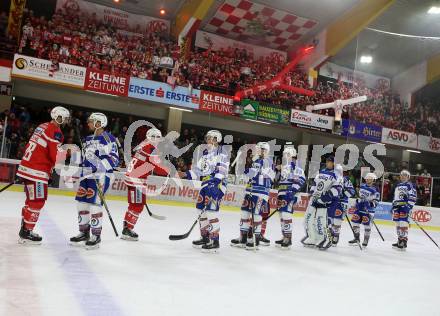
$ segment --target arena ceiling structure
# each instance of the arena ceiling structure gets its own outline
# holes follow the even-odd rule
[[[426,13],[435,2],[431,0],[397,0],[385,12],[376,19],[335,56],[330,60],[337,64],[350,68],[391,78],[408,68],[430,58],[440,53],[440,19],[438,14],[430,14]],[[358,57],[363,54],[369,54],[374,58],[374,62],[367,64],[360,63]],[[401,36],[379,32],[378,31],[400,34],[411,35],[409,36]],[[437,39],[427,38],[422,37],[437,37]]]

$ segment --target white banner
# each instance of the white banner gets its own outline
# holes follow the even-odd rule
[[[430,136],[418,135],[418,149],[431,152],[440,153],[440,139],[431,137]]]
[[[142,15],[134,14],[117,9],[81,0],[57,0],[56,10],[63,9],[69,11],[82,12],[80,13],[91,17],[94,16],[98,21],[107,25],[111,25],[117,29],[125,30],[136,33],[163,32],[169,33],[170,24],[169,21],[163,19],[159,19]]]
[[[313,129],[321,131],[332,131],[334,123],[334,118],[329,116],[321,115],[309,112],[292,109],[291,114],[290,122],[294,125],[298,127]]]
[[[198,30],[196,35],[195,46],[206,49],[210,47],[215,51],[222,49],[225,49],[229,47],[243,49],[253,54],[255,58],[265,57],[274,54],[279,54],[286,60],[287,56],[286,52],[276,50],[260,46],[253,45],[223,37],[215,34],[202,31]]]
[[[353,71],[352,69],[340,66],[333,63],[328,62],[319,68],[319,75],[331,78],[352,84],[359,81],[364,82],[367,87],[372,88],[376,88],[378,85],[390,87],[391,82],[389,78],[384,77],[371,74],[359,71]]]
[[[12,76],[30,79],[76,87],[83,88],[86,74],[86,68],[67,64],[59,63],[58,69],[52,69],[52,62],[48,60],[40,59],[23,55],[15,54],[12,72]]]
[[[0,66],[0,82],[10,82],[11,80],[11,68],[7,67]]]
[[[405,147],[416,148],[418,147],[417,136],[416,134],[403,131],[386,128],[382,128],[382,142],[384,143],[402,146]]]

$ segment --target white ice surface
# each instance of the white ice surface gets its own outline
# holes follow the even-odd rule
[[[380,226],[387,242],[382,242],[374,230],[367,250],[361,252],[358,248],[348,246],[347,241],[351,236],[348,224],[343,225],[340,245],[325,252],[302,247],[298,241],[302,236],[302,218],[294,218],[294,244],[291,251],[282,251],[273,247],[261,248],[257,253],[229,247],[229,240],[238,236],[239,212],[221,212],[221,252],[217,254],[204,254],[191,247],[191,241],[200,235],[196,229],[188,239],[181,241],[169,241],[167,235],[184,233],[196,218],[196,210],[185,207],[151,205],[150,209],[155,213],[168,216],[167,221],[156,221],[143,212],[135,229],[140,235],[140,242],[121,241],[115,237],[105,214],[102,247],[94,252],[68,245],[68,238],[77,233],[77,215],[74,201],[72,197],[50,196],[36,229],[44,238],[42,246],[23,246],[16,243],[24,194],[5,191],[0,197],[0,315],[229,315],[263,315],[267,316],[288,315],[400,315],[440,315],[440,252],[419,230],[410,230],[408,251],[403,253],[390,249],[395,239],[394,230],[389,226]],[[120,232],[127,203],[120,201],[107,201]],[[280,237],[279,220],[275,215],[269,222],[267,235],[272,241]],[[439,232],[431,232],[434,238],[440,240]]]

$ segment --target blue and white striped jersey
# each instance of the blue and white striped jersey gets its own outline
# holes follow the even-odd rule
[[[341,202],[346,203],[348,203],[348,199],[354,197],[356,193],[356,191],[352,183],[349,178],[349,177],[346,176],[341,179],[342,183],[341,197],[340,198]]]
[[[290,163],[282,165],[281,170],[281,178],[278,187],[278,191],[281,192],[292,190],[296,193],[303,187],[306,181],[305,175],[303,169],[296,165],[294,161],[291,161]]]
[[[115,137],[111,134],[107,132],[103,132],[102,134],[98,135],[90,135],[86,137],[84,145],[84,149],[85,157],[83,157],[82,166],[83,168],[82,175],[85,176],[92,174],[96,170],[102,172],[105,170],[106,173],[113,173],[113,169],[119,165],[119,156],[117,143]]]
[[[310,188],[310,193],[314,198],[318,204],[324,205],[329,204],[338,199],[340,195],[342,190],[342,186],[341,182],[338,178],[333,170],[324,168],[318,173],[314,180],[314,185]]]
[[[415,205],[417,198],[417,194],[416,189],[413,183],[412,183],[408,181],[406,182],[402,182],[396,185],[394,193],[393,206],[403,206],[411,208]]]
[[[230,157],[224,149],[222,145],[211,149],[207,148],[202,151],[200,156],[196,158],[196,163],[193,164],[190,173],[191,179],[199,179],[203,182],[207,182],[213,178],[226,181],[229,169],[229,163]]]
[[[356,204],[356,208],[359,210],[363,211],[367,211],[370,213],[374,213],[374,211],[378,204],[380,200],[380,194],[376,188],[377,187],[367,185],[365,182],[364,184],[362,184],[359,190],[359,197]]]
[[[250,184],[246,188],[246,192],[250,192],[260,194],[268,195],[272,185],[275,175],[273,167],[273,163],[272,159],[268,158],[256,158],[253,162],[252,167],[244,172],[249,176],[250,180]]]

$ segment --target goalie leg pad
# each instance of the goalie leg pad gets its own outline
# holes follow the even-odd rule
[[[318,245],[324,243],[328,238],[327,234],[328,232],[327,210],[326,208],[317,208],[316,210],[316,214],[314,224],[315,234],[316,236],[315,245]]]
[[[306,237],[302,240],[303,244],[308,245],[315,245],[316,243],[317,235],[316,237],[316,232],[314,224],[314,222],[316,215],[317,210],[313,205],[309,204],[304,217],[304,225]]]

